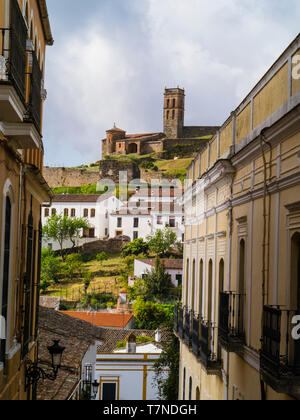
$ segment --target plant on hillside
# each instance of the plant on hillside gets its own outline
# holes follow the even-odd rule
[[[58,284],[59,280],[59,275],[62,268],[62,264],[60,259],[55,256],[52,250],[47,249],[43,249],[42,253],[41,264],[41,281],[40,283],[41,291],[44,292],[49,288],[52,283]]]
[[[171,286],[170,285],[170,274],[166,273],[164,265],[161,261],[158,255],[155,260],[155,266],[153,270],[148,272],[143,279],[144,283],[144,288],[145,298],[150,300],[167,301],[169,292]]]
[[[107,254],[105,253],[107,252],[102,252],[96,255],[96,260],[101,263],[108,260],[109,258]]]
[[[136,256],[143,255],[148,255],[149,251],[149,246],[143,239],[139,238],[131,242],[123,248],[122,253],[122,257],[132,256],[132,255]]]
[[[157,255],[161,257],[165,257],[169,253],[175,248],[178,248],[178,244],[177,237],[176,233],[169,228],[166,228],[162,230],[160,229],[156,230],[155,234],[147,237],[148,245],[149,249]]]
[[[133,305],[133,311],[136,322],[136,329],[155,330],[159,328],[167,321],[171,322],[174,316],[174,305],[166,304],[161,304],[149,301],[144,301],[143,297],[139,296]]]
[[[65,216],[59,215],[52,215],[48,220],[46,224],[43,229],[43,236],[48,239],[51,239],[59,243],[61,256],[65,261],[64,248],[64,243],[69,239],[73,244],[73,248],[76,245],[75,238],[78,237],[82,229],[88,229],[89,225],[86,219],[78,218],[69,218]]]

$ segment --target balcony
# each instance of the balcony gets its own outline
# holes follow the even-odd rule
[[[26,68],[27,57],[26,52],[26,48],[27,30],[23,16],[16,0],[11,1],[11,24],[10,28],[1,28],[0,63],[0,119],[10,122],[18,122],[22,121],[25,110],[25,90]]]
[[[192,332],[191,328],[192,312],[190,311],[186,311],[185,313],[185,317],[184,334],[184,340],[185,344],[189,347],[191,347],[192,343]]]
[[[40,73],[37,61],[33,58],[32,62],[31,87],[29,104],[26,103],[26,79],[28,76],[26,72],[27,60],[27,53],[26,49],[27,41],[27,28],[21,11],[18,4],[17,0],[11,0],[11,23],[9,28],[0,28],[0,129],[8,139],[11,145],[17,149],[35,149],[41,147],[40,124],[41,102],[41,82],[39,82]]]
[[[219,354],[215,353],[215,339],[216,325],[209,321],[202,320],[200,328],[201,332],[200,343],[200,361],[206,371],[207,375],[221,375],[222,363],[221,358]]]
[[[203,321],[201,318],[191,311],[187,311],[181,307],[176,306],[175,310],[174,329],[180,338],[203,366],[205,368],[207,375],[221,375],[222,362],[219,352],[217,355],[213,349],[215,349],[217,344],[215,339],[217,330],[215,324]]]
[[[243,295],[231,292],[222,292],[220,295],[220,323],[218,332],[220,345],[228,352],[238,352],[245,343],[244,314],[245,296]]]
[[[261,373],[265,382],[277,392],[287,394],[300,394],[300,340],[295,340],[292,334],[295,324],[293,324],[293,317],[297,315],[297,311],[284,309],[279,306],[264,306],[264,312],[263,331],[262,348],[260,354],[260,363]]]

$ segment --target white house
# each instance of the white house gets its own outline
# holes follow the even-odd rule
[[[180,286],[182,284],[183,272],[183,259],[161,259],[161,262],[164,264],[165,270],[170,276],[170,279],[173,285],[176,287]],[[135,278],[142,278],[148,273],[154,270],[155,264],[155,259],[135,259],[134,270],[134,274]]]
[[[104,239],[109,237],[109,217],[111,213],[120,209],[123,204],[119,199],[114,196],[109,197],[97,194],[88,195],[70,194],[54,195],[51,207],[43,207],[42,212],[42,222],[44,226],[51,215],[63,215],[71,218],[73,217],[84,218],[88,221],[90,228],[87,230],[82,232],[82,237],[86,240]],[[66,242],[65,247],[69,248],[72,244]],[[57,249],[57,244],[51,244],[53,249]],[[44,242],[44,246],[51,245],[47,242]],[[83,241],[78,241],[78,245],[81,245]]]
[[[181,190],[171,187],[166,189],[162,187],[158,186],[139,190],[129,199],[128,203],[124,204],[119,210],[111,213],[109,222],[110,230],[109,234],[111,238],[122,236],[126,236],[133,240],[139,238],[146,239],[147,236],[154,234],[159,229],[163,229],[167,227],[173,230],[176,233],[178,242],[184,242],[184,212],[183,207],[179,202],[181,195]]]
[[[147,344],[137,345],[135,336],[133,333],[126,339],[126,348],[112,351],[112,353],[98,353],[97,356],[95,374],[96,379],[100,385],[97,399],[105,401],[153,401],[158,400],[158,388],[155,382],[155,373],[154,364],[159,358],[162,351],[158,342],[154,341]],[[156,340],[160,341],[160,337],[157,332]],[[166,369],[165,374],[168,374]]]

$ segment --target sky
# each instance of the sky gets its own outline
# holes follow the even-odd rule
[[[101,159],[101,139],[105,138],[107,130],[115,124],[129,133],[163,132],[163,95],[165,87],[172,88],[178,86],[185,89],[186,97],[185,125],[221,125],[299,33],[300,9],[300,0],[89,0],[48,0],[48,9],[55,45],[47,48],[45,86],[49,95],[45,103],[43,136],[45,148],[45,166],[70,166],[93,163]]]

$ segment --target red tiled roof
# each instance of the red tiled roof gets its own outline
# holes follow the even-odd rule
[[[81,312],[63,311],[60,312],[64,314],[90,323],[94,325],[99,327],[112,328],[125,328],[131,320],[133,316],[132,314],[125,314],[105,313],[101,313],[97,312],[93,313],[89,312]]]
[[[61,194],[59,195],[54,195],[54,197],[52,201],[52,203],[58,203],[62,202],[65,203],[74,202],[95,203],[98,201],[101,196],[101,194]]]
[[[165,269],[183,270],[183,260],[181,259],[161,259],[161,261],[164,265]],[[155,266],[155,259],[137,259],[137,260],[149,265],[154,266]]]

